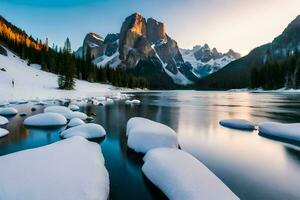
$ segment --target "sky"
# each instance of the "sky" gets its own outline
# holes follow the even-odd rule
[[[0,0],[0,14],[15,25],[23,29],[34,37],[44,40],[47,36],[50,42],[62,46],[65,39],[69,36],[74,50],[81,46],[85,35],[89,32],[94,32],[104,37],[109,33],[115,33],[119,32],[123,21],[128,16],[136,12],[141,13],[145,18],[152,17],[165,23],[168,35],[175,39],[181,48],[191,48],[196,45],[202,45],[206,43],[211,47],[216,47],[219,51],[224,52],[232,49],[245,55],[253,48],[272,41],[274,37],[278,36],[290,22],[300,14],[300,0],[208,0],[94,0]]]

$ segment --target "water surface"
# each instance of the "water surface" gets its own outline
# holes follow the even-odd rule
[[[142,157],[127,148],[126,127],[126,123],[129,118],[137,116],[144,117],[169,125],[178,133],[179,141],[182,149],[190,153],[202,162],[222,180],[234,193],[242,199],[300,199],[300,149],[298,144],[292,144],[264,137],[258,135],[257,131],[251,132],[232,130],[219,125],[218,120],[232,118],[243,118],[257,123],[265,121],[291,122],[300,122],[300,95],[294,94],[248,93],[214,92],[174,91],[164,92],[134,93],[135,97],[141,100],[143,104],[136,106],[125,105],[123,101],[118,101],[113,105],[104,107],[89,105],[81,109],[88,114],[96,113],[95,123],[101,124],[107,131],[106,139],[95,141],[100,144],[105,158],[105,163],[110,175],[110,199],[166,199],[141,173]],[[59,134],[60,130],[29,130],[21,125],[24,118],[17,116],[12,118],[10,123],[7,127],[12,133],[8,136],[0,139],[0,155],[6,154],[26,149],[42,146],[60,140]],[[18,110],[33,114],[30,110],[31,105],[17,105]],[[44,109],[40,106],[36,114]]]

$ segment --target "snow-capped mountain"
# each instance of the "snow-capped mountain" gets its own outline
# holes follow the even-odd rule
[[[146,19],[138,13],[136,13],[126,18],[121,27],[120,34],[108,34],[103,41],[102,37],[94,33],[88,33],[84,40],[83,46],[79,48],[76,54],[86,59],[87,57],[92,58],[93,63],[100,67],[108,66],[112,67],[116,67],[118,66],[132,71],[137,76],[147,77],[148,81],[154,85],[162,84],[162,88],[168,87],[173,84],[185,85],[190,84],[198,80],[197,76],[192,71],[193,68],[188,64],[185,63],[180,52],[176,41],[169,37],[166,32],[164,24],[152,18]],[[148,69],[144,69],[147,64],[152,66],[153,69],[146,73]],[[157,83],[157,77],[161,77],[163,80]]]
[[[180,49],[182,56],[184,61],[190,63],[193,68],[192,70],[194,74],[196,74],[198,78],[201,78],[213,73],[217,71],[225,66],[231,62],[241,57],[241,55],[240,54],[235,52],[231,49],[226,53],[221,53],[215,48],[212,49],[206,44],[203,46],[198,45],[193,47],[193,49]]]

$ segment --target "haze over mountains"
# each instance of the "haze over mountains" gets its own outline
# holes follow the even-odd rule
[[[249,54],[239,59],[228,64],[228,65],[217,72],[203,79],[198,82],[198,88],[207,89],[220,89],[243,88],[247,88],[251,86],[251,72],[254,68],[258,70],[265,64],[269,62],[274,62],[278,64],[283,61],[289,56],[293,55],[297,55],[300,50],[300,14],[291,22],[283,32],[270,43],[265,44],[252,50]],[[289,86],[288,79],[295,79],[294,75],[298,74],[298,65],[295,60],[295,63],[287,64],[283,64],[281,67],[284,69],[276,69],[277,67],[270,67],[269,72],[264,72],[265,74],[273,72],[275,70],[280,70],[276,73],[288,80],[280,80],[284,82],[283,87]],[[287,72],[289,65],[296,71]],[[277,80],[273,80],[269,76],[270,82],[274,82]],[[274,76],[278,76],[275,73]],[[291,87],[295,88],[295,85]],[[286,74],[289,73],[290,75]]]

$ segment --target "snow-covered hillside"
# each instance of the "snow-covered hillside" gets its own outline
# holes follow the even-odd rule
[[[240,55],[232,50],[230,50],[226,53],[221,53],[216,50],[216,48],[210,49],[208,45],[207,44],[203,46],[196,45],[193,49],[180,49],[183,58],[185,62],[189,62],[192,65],[193,69],[193,73],[199,77],[199,78],[204,77],[215,72],[219,70],[231,62],[235,60],[240,57]]]
[[[64,98],[85,97],[92,96],[96,94],[103,93],[108,93],[112,92],[113,86],[109,85],[94,83],[90,83],[86,81],[76,80],[76,85],[75,90],[70,91],[62,90],[57,89],[58,86],[57,81],[57,75],[43,71],[39,70],[37,65],[28,66],[26,61],[24,61],[7,49],[8,56],[0,55],[0,76],[0,100],[16,99],[51,98]],[[13,88],[12,84],[13,80],[15,84]]]

